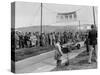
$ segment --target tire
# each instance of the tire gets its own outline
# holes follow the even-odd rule
[[[77,44],[77,49],[80,49],[80,44]]]

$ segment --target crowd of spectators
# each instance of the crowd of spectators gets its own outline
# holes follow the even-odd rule
[[[70,41],[70,42],[77,41],[82,40],[80,41],[84,40],[85,36],[84,36],[83,32],[73,32],[69,31],[59,32],[54,32],[46,33],[32,32],[28,32],[24,33],[20,31],[13,31],[11,32],[12,44],[16,46],[13,46],[16,48],[14,49],[26,48],[35,47],[39,47],[39,46],[43,47],[48,46],[54,46],[55,41],[58,40],[59,40],[61,44],[62,44],[66,43]]]

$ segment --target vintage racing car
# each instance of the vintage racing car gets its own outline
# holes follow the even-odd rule
[[[62,50],[63,53],[67,53],[73,50],[82,48],[83,46],[84,48],[84,41],[79,41],[81,42],[70,42],[66,44],[64,44],[61,46]]]

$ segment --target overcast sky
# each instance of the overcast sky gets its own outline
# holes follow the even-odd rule
[[[70,5],[64,4],[65,5],[59,4],[48,4],[44,3],[43,6],[43,25],[60,25],[56,23],[56,17],[57,13],[65,13],[74,11],[78,10],[77,13],[77,20],[78,20],[80,20],[81,24],[92,24],[93,22],[93,11],[91,6],[82,6],[76,5],[78,6],[74,5]],[[40,25],[40,18],[41,20],[40,15],[41,11],[40,7],[41,9],[41,5],[40,3],[26,2],[16,2],[15,13],[15,28],[21,27],[25,27],[30,26]],[[97,10],[95,9],[96,10],[96,14],[97,14]],[[74,23],[79,22],[77,21]]]

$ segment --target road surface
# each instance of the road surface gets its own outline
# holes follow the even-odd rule
[[[15,68],[16,71],[14,72],[19,73],[23,73],[38,72],[46,72],[50,71],[56,67],[56,61],[54,59],[54,51],[50,51],[50,52],[45,53],[35,56],[22,60],[15,63],[16,69]],[[72,52],[68,53],[69,60],[70,59],[72,59],[79,55],[81,53],[85,51],[85,49],[83,48],[79,50],[73,50]],[[66,59],[67,57],[65,56],[68,56],[64,54],[62,57],[63,61],[63,62],[68,61]]]

